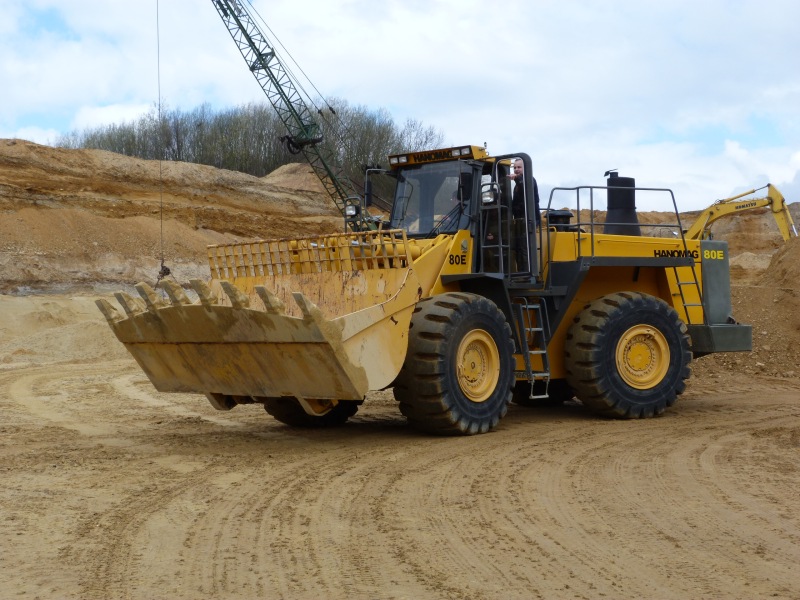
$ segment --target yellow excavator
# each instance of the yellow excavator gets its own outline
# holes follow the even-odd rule
[[[392,155],[383,174],[394,184],[393,206],[386,228],[288,239],[209,246],[210,281],[191,280],[187,288],[162,280],[163,296],[145,284],[137,284],[138,298],[117,292],[118,309],[105,299],[97,301],[110,326],[159,391],[204,393],[216,409],[227,410],[240,404],[261,403],[272,416],[289,425],[307,427],[341,424],[354,415],[370,391],[391,387],[401,412],[416,429],[437,434],[472,434],[490,431],[504,415],[513,397],[522,404],[576,398],[596,414],[624,418],[646,418],[662,414],[685,389],[692,358],[714,352],[751,350],[751,329],[732,318],[727,243],[719,240],[642,236],[635,210],[635,180],[610,173],[605,185],[554,189],[541,213],[530,157],[525,152],[493,156],[477,145]],[[556,194],[573,195],[579,214],[590,214],[587,220],[574,222],[570,211],[550,209]],[[602,225],[591,218],[603,196],[609,211]],[[675,208],[676,228],[683,230],[672,191],[658,190]],[[352,204],[353,214],[364,207]]]
[[[711,227],[718,220],[725,217],[762,208],[769,208],[775,220],[782,237],[786,241],[793,237],[798,237],[798,233],[788,208],[785,198],[779,190],[770,183],[763,187],[750,190],[726,199],[719,200],[701,212],[691,226],[685,232],[686,239],[712,239]],[[768,190],[764,197],[752,198],[746,198],[764,189]]]

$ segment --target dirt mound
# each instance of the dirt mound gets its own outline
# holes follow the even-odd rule
[[[342,217],[308,164],[288,164],[261,178],[201,165],[140,160],[105,151],[52,148],[21,140],[0,140],[0,292],[23,292],[30,289],[99,287],[142,280],[154,281],[162,258],[178,279],[207,276],[205,247],[210,244],[261,238],[280,238],[341,231]],[[768,266],[771,256],[783,243],[768,209],[723,219],[714,225],[715,238],[729,241],[733,281],[748,284],[756,283]],[[639,212],[638,219],[644,225],[676,224],[676,218],[672,212]],[[665,235],[663,227],[643,227],[643,235]],[[684,228],[693,222],[699,213],[691,212],[680,215]],[[603,224],[606,213],[595,210],[594,221]],[[581,222],[589,221],[588,211],[581,211]],[[800,205],[792,204],[789,209],[797,216]]]
[[[800,290],[800,238],[794,238],[785,244],[773,255],[769,265],[760,279],[760,285],[778,288]]]
[[[0,291],[22,292],[51,286],[79,288],[156,279],[162,256],[177,278],[207,277],[206,245],[248,239],[271,238],[339,231],[343,225],[339,212],[308,165],[288,165],[263,178],[192,164],[140,160],[105,151],[57,149],[20,140],[0,140]]]
[[[768,268],[771,260],[771,255],[768,253],[756,254],[752,252],[743,252],[733,256],[730,260],[730,270],[732,280],[742,285],[747,285],[756,284],[760,278]]]
[[[274,186],[290,190],[293,192],[301,191],[322,194],[327,193],[324,187],[309,165],[297,163],[284,165],[262,178],[262,181]]]
[[[239,211],[284,215],[338,215],[338,211],[309,167],[305,165],[290,165],[262,178],[203,165],[166,161],[162,162],[137,159],[102,150],[69,150],[44,146],[21,140],[0,140],[0,191],[3,202],[14,206],[19,203],[44,207],[77,206],[117,217],[149,213],[141,207],[159,208],[162,202],[167,210],[208,207],[227,209],[235,216]],[[214,225],[218,231],[233,231],[229,228]],[[284,194],[286,189],[293,190],[291,195]]]
[[[785,378],[795,378],[800,376],[800,238],[793,238],[781,246],[768,261],[768,255],[745,252],[731,259],[732,276],[739,270],[739,284],[732,287],[733,305],[733,315],[739,322],[751,324],[753,328],[753,351],[748,354],[719,354],[705,357],[696,362],[694,369],[699,377],[733,371],[752,375],[759,374]],[[744,280],[751,281],[754,285],[742,285]]]
[[[197,229],[172,219],[163,222],[163,241],[160,221],[149,216],[116,218],[98,215],[81,209],[65,208],[54,210],[48,209],[24,208],[14,213],[0,215],[0,268],[5,289],[26,287],[38,289],[60,286],[66,289],[100,283],[150,281],[156,279],[159,269],[162,243],[167,263],[176,276],[183,280],[196,277],[207,278],[205,259],[207,245],[228,242],[232,237],[206,229]]]

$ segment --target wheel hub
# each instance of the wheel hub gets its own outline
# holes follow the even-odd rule
[[[332,410],[337,403],[326,399],[308,399],[298,398],[298,402],[307,414],[313,416],[323,416]]]
[[[497,385],[500,375],[500,367],[499,352],[492,336],[484,330],[472,330],[464,337],[459,345],[456,358],[457,378],[460,389],[469,400],[475,402],[483,402],[490,398]]]
[[[662,381],[668,370],[670,362],[670,353],[667,341],[663,334],[656,328],[648,325],[636,325],[626,331],[617,344],[616,355],[616,362],[620,376],[629,385],[637,389],[650,389]]]

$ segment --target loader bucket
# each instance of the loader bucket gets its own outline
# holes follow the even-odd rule
[[[395,379],[406,355],[410,318],[421,291],[403,232],[364,232],[355,234],[213,246],[208,249],[213,280],[208,284],[195,279],[189,283],[198,298],[192,301],[180,285],[166,280],[160,284],[166,298],[145,284],[136,285],[139,298],[120,292],[115,295],[121,311],[105,300],[96,301],[112,329],[160,392],[200,392],[212,397],[237,397],[239,402],[290,396],[300,399],[362,400],[367,391],[386,387]]]

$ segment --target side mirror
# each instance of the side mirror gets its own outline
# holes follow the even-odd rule
[[[372,204],[372,180],[367,179],[365,183],[365,193],[364,197],[365,201],[365,206],[370,207]]]

